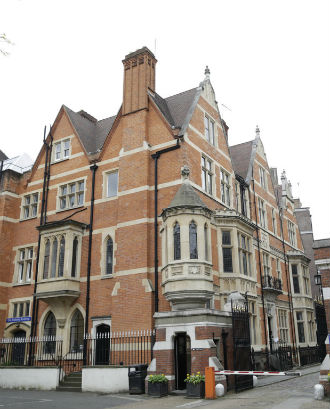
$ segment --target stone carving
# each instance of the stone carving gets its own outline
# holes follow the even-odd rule
[[[183,178],[184,179],[188,179],[190,174],[190,170],[188,166],[186,165],[184,165],[181,170],[181,174]]]
[[[198,266],[190,266],[188,269],[189,274],[200,274],[200,267]]]
[[[181,266],[176,266],[171,268],[171,272],[172,276],[181,275],[183,272],[183,270]]]
[[[210,276],[211,274],[211,268],[209,266],[205,266],[205,275]]]

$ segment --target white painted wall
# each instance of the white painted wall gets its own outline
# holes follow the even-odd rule
[[[128,392],[129,388],[128,375],[128,367],[108,367],[104,368],[100,367],[82,368],[82,391],[88,391],[104,393],[113,393]]]
[[[10,389],[26,389],[49,390],[55,390],[58,384],[59,372],[58,368],[41,367],[37,368],[31,367],[33,368],[14,367],[16,368],[5,368],[1,367],[0,370],[0,387]]]

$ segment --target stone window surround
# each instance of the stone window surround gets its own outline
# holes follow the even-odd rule
[[[279,338],[283,341],[287,343],[291,342],[290,341],[289,327],[288,310],[278,306],[277,311],[278,322],[279,334]],[[282,329],[282,334],[285,334],[285,339],[281,338],[281,331]]]
[[[78,279],[80,276],[81,254],[82,250],[82,240],[83,234],[76,229],[68,228],[64,229],[61,227],[54,229],[50,231],[45,231],[41,233],[41,244],[40,249],[38,277],[40,282],[53,280],[70,279]],[[45,252],[45,244],[48,239],[52,245],[54,238],[56,237],[58,241],[58,253],[60,248],[59,244],[62,236],[64,236],[65,240],[64,267],[63,277],[54,276],[56,277],[51,277],[51,268],[52,246],[50,248],[50,254],[48,274],[48,278],[43,279],[44,260]],[[76,236],[78,240],[77,254],[76,265],[76,273],[75,278],[71,276],[72,261],[73,241]]]
[[[75,209],[84,206],[86,199],[87,188],[86,184],[87,180],[87,176],[82,176],[82,177],[60,184],[57,185],[56,207],[56,212],[63,212],[65,211]],[[82,191],[84,196],[83,203],[81,204],[76,205],[72,207],[68,206],[62,209],[60,206],[61,190],[62,186],[68,186],[81,181],[85,182],[84,183],[84,191]],[[69,191],[65,196],[68,197],[69,195]]]
[[[204,134],[206,141],[210,143],[212,146],[216,146],[216,123],[214,119],[208,114],[205,111],[204,116]],[[213,129],[213,142],[211,139],[210,130]],[[208,138],[206,135],[206,122],[207,120],[208,128],[207,126],[208,134]]]
[[[54,164],[57,163],[70,159],[72,152],[72,140],[74,136],[72,135],[70,136],[64,137],[53,142],[52,159],[52,161],[50,161]],[[65,141],[69,141],[69,155],[65,157],[63,156],[64,154],[64,145]],[[61,157],[58,159],[56,159],[56,148],[60,143],[61,145]]]
[[[116,167],[102,171],[102,197],[107,200],[113,200],[118,198],[119,178],[119,168],[118,166]],[[108,196],[107,187],[107,178],[109,174],[113,173],[116,172],[118,173],[117,190],[117,195],[115,196]]]
[[[259,165],[259,169],[260,183],[261,187],[265,190],[267,190],[267,175],[266,171],[263,167]]]
[[[220,174],[219,172],[220,178],[219,176],[220,182],[220,191],[219,195],[221,203],[222,203],[227,207],[232,207],[232,199],[231,178],[231,174],[222,167],[220,167]],[[224,195],[225,197],[223,202],[222,193],[222,185],[224,189]],[[227,177],[227,181],[222,179],[223,174]]]
[[[91,318],[92,322],[91,334],[94,339],[96,336],[96,331],[98,326],[103,325],[108,325],[110,328],[110,333],[111,331],[111,316],[109,315],[110,316],[94,317]]]
[[[20,214],[20,221],[31,220],[29,219],[38,218],[39,204],[41,197],[41,190],[37,190],[26,193],[22,196]],[[24,217],[24,208],[26,207],[25,202],[25,198],[29,196],[32,198],[34,194],[38,194],[37,207],[36,215],[32,216]],[[30,215],[32,214],[31,209],[32,203],[30,203],[29,207],[30,211]]]
[[[15,259],[15,272],[13,278],[13,283],[19,285],[29,284],[32,282],[33,272],[33,262],[35,259],[34,246],[28,246],[30,245],[26,246],[23,246],[17,249]],[[31,262],[31,268],[30,279],[28,280],[26,279],[27,267],[28,262]],[[19,267],[22,263],[23,265],[23,279],[21,282],[19,279]],[[25,255],[24,259],[20,259],[21,251],[23,251],[24,249]],[[32,248],[32,258],[29,257],[28,253]]]
[[[113,228],[106,228],[102,230],[102,242],[100,262],[100,267],[101,277],[104,278],[110,278],[114,277],[115,268],[116,264],[116,256],[115,258],[117,248],[116,239],[116,231],[115,227],[111,227]],[[113,255],[112,274],[108,275],[106,273],[106,246],[107,240],[110,236],[113,242]]]
[[[201,157],[201,187],[203,191],[212,196],[215,196],[215,176],[214,161],[204,154],[202,154]],[[203,188],[203,178],[204,174],[206,178],[206,182],[204,179],[205,188]],[[209,183],[209,176],[211,180],[211,186]],[[207,164],[210,164],[210,170],[207,165]],[[205,166],[204,167],[203,162],[205,162]]]
[[[24,306],[24,311],[22,316],[19,316],[18,313],[15,317],[22,317],[29,316],[30,312],[31,312],[32,304],[33,297],[31,296],[32,297],[28,297],[14,298],[9,300],[9,304],[8,317],[14,317],[14,306],[16,304],[24,303],[29,302],[29,314],[25,316],[25,312],[26,306]]]

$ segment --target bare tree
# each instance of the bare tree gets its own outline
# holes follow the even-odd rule
[[[6,44],[13,45],[15,44],[11,42],[7,37],[5,33],[1,33],[3,34],[0,34],[0,43],[4,43]],[[1,47],[0,49],[0,53],[4,55],[5,56],[9,55],[10,54],[9,52],[5,50]]]

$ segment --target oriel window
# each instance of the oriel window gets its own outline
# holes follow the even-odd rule
[[[190,255],[190,259],[198,259],[197,242],[197,226],[193,220],[189,225],[189,235]]]

